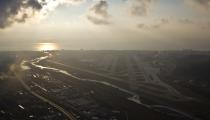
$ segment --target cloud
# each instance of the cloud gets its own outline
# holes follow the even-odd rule
[[[155,0],[127,0],[128,3],[130,7],[129,6],[129,10],[131,14],[131,15],[138,16],[143,16],[147,15],[152,2]]]
[[[166,25],[167,24],[169,24],[169,19],[167,18],[161,18],[157,20],[154,20],[157,22],[149,27],[154,28],[156,29]]]
[[[207,21],[206,24],[205,22],[201,28],[206,30],[210,30],[210,21]]]
[[[168,18],[160,18],[156,19],[154,23],[150,24],[147,25],[143,23],[137,24],[137,28],[142,29],[157,29],[170,23]]]
[[[28,16],[26,12],[25,9],[29,9],[33,11],[38,11],[43,8],[42,7],[41,4],[37,3],[39,2],[35,0],[27,0],[29,1],[23,0],[1,0],[0,3],[0,28],[4,28],[10,25],[14,22],[24,22],[26,18],[28,18],[29,14]],[[20,13],[21,12],[23,13]]]
[[[110,21],[108,20],[110,16],[108,13],[108,5],[107,1],[103,0],[101,0],[91,6],[89,9],[87,16],[87,19],[93,23],[96,24],[110,24]]]
[[[160,20],[161,24],[165,24],[169,23],[169,19],[165,18],[161,18]]]
[[[137,25],[138,28],[142,28],[141,29],[146,27],[146,25],[142,23],[141,23]]]
[[[49,12],[55,9],[58,5],[63,4],[75,4],[81,2],[85,0],[0,0],[0,28],[2,29],[7,27],[13,24],[14,23],[19,23],[24,22],[28,19],[33,17],[37,15],[41,15],[43,16],[47,14]]]
[[[181,23],[186,24],[191,24],[195,23],[191,20],[186,18],[185,19],[181,19],[177,20]]]
[[[197,8],[203,11],[209,11],[210,9],[210,0],[185,0],[186,2],[187,3],[192,6],[192,7]]]

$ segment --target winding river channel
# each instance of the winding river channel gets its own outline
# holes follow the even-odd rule
[[[27,70],[31,68],[25,64],[27,62],[33,66],[34,67],[41,69],[50,70],[66,75],[75,79],[81,81],[91,82],[101,84],[110,87],[114,88],[122,92],[126,93],[130,95],[131,96],[125,99],[128,99],[129,101],[136,102],[134,103],[139,104],[148,108],[151,109],[161,112],[159,111],[163,109],[169,111],[171,112],[169,113],[173,113],[177,115],[178,116],[182,116],[189,119],[190,120],[199,120],[199,119],[192,116],[186,113],[170,107],[169,106],[157,105],[151,105],[142,103],[140,98],[139,95],[133,92],[120,87],[112,84],[108,82],[96,80],[90,79],[81,78],[72,74],[67,71],[64,70],[51,67],[48,67],[40,65],[39,62],[47,59],[51,56],[50,55],[42,57],[41,57],[33,59],[34,60],[27,61],[23,61],[21,64],[21,68],[25,70]]]

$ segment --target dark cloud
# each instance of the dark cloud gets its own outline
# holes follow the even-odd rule
[[[29,8],[33,10],[34,11],[39,11],[42,7],[40,3],[36,0],[0,0],[0,28],[4,28],[10,25],[15,22],[24,22],[28,17],[27,13],[23,13],[18,16],[18,18],[15,17],[19,14],[19,13],[25,9],[28,9]]]
[[[127,0],[127,1],[130,5],[130,12],[132,15],[139,16],[143,16],[147,15],[148,11],[153,0]]]
[[[107,1],[101,0],[102,1],[98,1],[100,2],[94,5],[90,8],[90,11],[92,11],[96,14],[104,17],[104,18],[109,16],[107,11],[108,5]]]
[[[110,23],[109,20],[108,21],[110,15],[109,15],[107,11],[108,11],[108,5],[107,1],[103,0],[101,0],[95,4],[91,7],[89,9],[87,17],[88,20],[95,24],[108,24]]]
[[[24,0],[28,2],[26,2],[26,7],[32,7],[34,9],[41,9],[42,7],[40,3],[39,4],[38,0]],[[46,0],[41,0],[44,2]]]
[[[0,28],[2,29],[11,25],[16,22],[18,23],[23,22],[24,22],[29,18],[33,17],[35,14],[36,13],[40,13],[41,10],[45,9],[45,12],[44,10],[43,15],[45,15],[50,11],[54,10],[58,5],[63,4],[76,4],[82,2],[86,0],[0,0]],[[55,5],[55,6],[48,5],[51,3]]]

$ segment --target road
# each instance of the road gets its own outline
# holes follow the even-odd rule
[[[171,86],[167,84],[160,80],[161,79],[157,76],[157,72],[158,73],[156,69],[151,67],[149,64],[143,62],[139,62],[142,61],[136,56],[134,56],[134,60],[135,60],[139,69],[143,70],[145,79],[146,82],[153,83],[157,84],[166,88],[167,88],[168,91],[172,93],[171,94],[176,96],[180,98],[187,98],[187,97],[182,95],[181,93]]]
[[[34,65],[32,66],[42,69],[51,70],[62,74],[67,75],[81,81],[86,81],[91,82],[98,83],[115,88],[119,90],[130,94],[134,96],[127,99],[130,100],[138,104],[140,104],[148,108],[156,110],[157,109],[159,109],[159,106],[162,109],[167,108],[167,110],[174,112],[175,110],[175,109],[165,106],[157,105],[150,105],[142,103],[139,99],[138,95],[137,95],[134,93],[125,89],[119,87],[110,83],[103,81],[93,80],[89,79],[81,78],[77,76],[75,76],[71,74],[67,71],[61,69],[49,67],[47,67],[37,64],[41,61],[39,60],[47,60],[47,57],[46,58],[42,58],[38,59],[30,64]],[[29,87],[23,82],[21,78],[18,80],[20,80],[24,87],[28,90],[34,95],[46,102],[53,106],[59,110],[67,116],[71,120],[75,120],[75,119],[72,115],[72,114],[66,111],[61,107],[50,101],[37,94],[30,90],[30,87]],[[87,70],[82,69],[67,65],[57,62],[48,60],[48,61],[53,63],[55,64],[59,64],[59,65],[67,67],[73,69],[71,68],[81,71],[86,72],[97,75],[104,77],[109,78],[113,80],[111,76],[110,77],[106,75],[102,74]],[[198,119],[191,116],[181,111],[177,110],[176,111],[176,113],[180,115],[185,116],[187,118],[198,120]],[[122,80],[120,79],[119,79],[120,81]],[[156,109],[154,109],[155,107]]]
[[[127,69],[128,77],[130,84],[130,88],[133,90],[137,90],[138,88],[137,84],[134,84],[136,80],[136,74],[132,66],[131,59],[130,60],[130,55],[128,56],[126,56],[126,63]]]
[[[177,96],[177,99],[174,99],[174,97],[171,99],[176,100],[188,100],[185,98],[189,98],[186,96],[184,96],[180,94],[177,90],[165,83],[161,82],[152,82],[151,80],[147,80],[145,81],[147,82],[141,82],[144,84],[136,84],[133,82],[121,79],[121,78],[114,77],[106,74],[100,73],[93,71],[82,68],[79,68],[71,65],[67,65],[56,61],[48,60],[46,60],[50,63],[56,64],[61,66],[76,70],[83,72],[84,72],[95,75],[109,79],[121,82],[122,83],[129,84],[131,86],[135,86],[135,88],[139,86],[141,88],[143,86],[148,88],[152,88],[152,86],[146,85],[143,83],[148,83],[147,81],[150,81],[149,83],[152,84],[156,85],[157,84],[166,88],[167,88],[167,89],[172,95]],[[149,91],[144,91],[152,94],[155,94]],[[150,73],[151,71],[148,73],[146,74],[153,74],[151,73]],[[148,71],[144,71],[145,73]],[[139,83],[141,83],[140,81]],[[157,95],[156,93],[155,95]],[[142,68],[142,65],[141,66]],[[133,84],[135,85],[132,85]],[[165,97],[165,94],[164,95]]]
[[[42,96],[31,90],[29,86],[25,83],[22,77],[21,73],[17,72],[15,72],[15,75],[18,80],[19,80],[23,87],[33,95],[38,98],[44,102],[45,102],[52,106],[58,110],[62,113],[70,120],[77,120],[73,115],[73,113],[67,111],[63,108],[55,103]]]
[[[86,72],[87,73],[96,75],[102,77],[110,79],[117,81],[119,81],[125,83],[130,83],[128,82],[116,77],[110,76],[106,74],[99,73],[89,70],[81,68],[80,68],[73,66],[67,65],[56,61],[48,60],[48,62],[63,66],[71,69],[77,70],[82,72]]]

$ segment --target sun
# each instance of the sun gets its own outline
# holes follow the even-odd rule
[[[55,43],[38,43],[37,48],[39,51],[48,51],[57,50],[58,49],[58,45]]]

